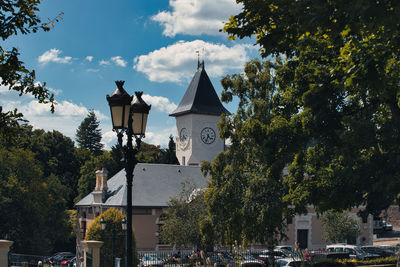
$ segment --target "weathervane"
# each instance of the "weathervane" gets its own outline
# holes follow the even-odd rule
[[[197,53],[198,59],[198,68],[200,68],[200,66],[204,67],[204,60],[205,54],[205,50],[206,49],[202,48],[202,54],[203,56],[202,63],[200,63],[200,51],[198,50],[194,51]]]

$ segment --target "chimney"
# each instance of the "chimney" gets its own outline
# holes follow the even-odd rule
[[[104,199],[108,189],[107,185],[107,181],[108,171],[104,168],[98,167],[98,169],[96,172],[96,185],[94,190],[92,193],[94,198],[93,202],[96,203],[102,203]]]

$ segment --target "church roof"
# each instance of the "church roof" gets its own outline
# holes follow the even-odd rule
[[[175,117],[190,113],[212,115],[220,115],[223,113],[230,113],[222,104],[205,70],[203,62],[198,64],[198,68],[194,76],[181,101],[178,106],[170,115]]]
[[[178,196],[181,192],[183,183],[188,183],[198,188],[205,188],[207,184],[207,179],[202,176],[199,166],[188,166],[161,164],[138,163],[135,168],[133,180],[132,201],[133,207],[167,207],[171,197]],[[126,174],[124,168],[107,181],[108,190],[105,201],[101,204],[104,206],[126,206]],[[90,193],[76,204],[76,206],[91,206],[93,203],[93,195]]]

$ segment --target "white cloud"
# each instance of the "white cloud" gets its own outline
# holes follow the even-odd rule
[[[147,129],[145,137],[146,137],[143,141],[150,144],[159,145],[162,147],[168,147],[169,137],[172,134],[174,137],[176,133],[176,129],[177,128],[173,127],[171,128],[167,128],[159,130],[155,129]]]
[[[93,56],[86,56],[86,58],[85,59],[90,62],[93,60]]]
[[[38,62],[41,64],[45,65],[50,62],[52,62],[64,64],[71,63],[72,57],[68,56],[62,57],[58,56],[63,52],[61,50],[53,48],[47,51],[40,56],[38,58]]]
[[[160,96],[152,96],[145,94],[143,95],[143,99],[147,104],[152,105],[152,109],[154,109],[154,108],[162,112],[170,113],[174,110],[176,109],[177,105],[169,100],[168,98]]]
[[[127,61],[126,61],[120,56],[115,56],[113,57],[112,57],[108,60],[101,60],[99,61],[99,65],[103,65],[101,66],[107,65],[111,65],[113,62],[116,66],[125,67],[127,66]]]
[[[146,131],[145,137],[143,140],[144,142],[155,145],[159,145],[162,147],[168,147],[169,137],[171,135],[175,136],[176,132],[176,128],[174,127],[158,129],[157,129],[149,127]],[[101,141],[105,146],[104,148],[108,150],[117,143],[117,134],[110,129],[106,131],[103,131],[102,137],[102,141]],[[123,142],[124,146],[126,143],[126,135],[124,135]],[[99,125],[104,129],[105,129],[104,124]],[[109,121],[108,124],[110,124]]]
[[[205,51],[205,64],[207,72],[210,76],[215,77],[221,76],[229,70],[242,70],[245,62],[249,60],[248,50],[255,49],[249,45],[239,44],[229,47],[223,44],[214,44],[198,40],[189,42],[181,41],[167,47],[163,47],[148,54],[139,56],[134,59],[134,69],[145,74],[151,82],[179,82],[188,81],[193,75],[196,65],[197,56],[196,51]]]
[[[223,28],[223,22],[227,22],[231,16],[239,13],[243,5],[236,4],[236,0],[170,0],[169,3],[171,7],[172,11],[162,11],[152,17],[152,20],[160,23],[164,28],[163,34],[166,36],[173,37],[177,34],[199,35],[203,34],[214,35],[220,34],[219,30]]]
[[[110,62],[105,60],[100,60],[99,63],[99,65],[110,65]]]
[[[28,119],[32,117],[51,117],[54,119],[60,118],[67,119],[75,117],[82,117],[82,120],[90,112],[85,106],[76,104],[65,100],[56,103],[54,115],[50,113],[50,104],[40,104],[35,100],[31,100],[28,104],[24,105],[19,108],[20,110]],[[95,110],[95,114],[99,120],[107,119],[108,117],[99,111]],[[48,124],[48,121],[43,122]]]
[[[115,63],[118,66],[122,67],[126,67],[127,65],[127,61],[123,60],[121,56],[114,56],[116,57],[111,57],[111,61]]]
[[[117,136],[115,132],[111,130],[107,131],[102,134],[102,138],[101,143],[105,144],[104,145],[104,149],[108,150],[112,149],[110,148],[116,144],[117,144]]]
[[[9,91],[9,87],[8,86],[0,85],[0,94],[3,93],[8,92]],[[1,79],[0,81],[1,83]]]
[[[62,91],[63,90],[59,89],[48,88],[50,92],[54,94],[56,96],[62,93]]]
[[[99,69],[87,68],[89,69],[86,69],[87,72],[99,72]]]

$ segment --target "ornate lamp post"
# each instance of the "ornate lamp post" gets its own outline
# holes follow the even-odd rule
[[[145,135],[148,114],[152,105],[148,105],[143,101],[142,96],[143,92],[135,92],[135,97],[128,94],[123,87],[125,81],[115,81],[117,87],[114,92],[106,97],[109,104],[112,118],[113,130],[117,132],[119,146],[124,149],[127,192],[127,196],[126,213],[127,217],[126,258],[126,267],[132,267],[132,193],[133,173],[135,166],[137,163],[135,156],[140,148],[141,140]],[[126,132],[127,138],[127,143],[123,148],[122,143],[123,133]],[[134,149],[132,145],[132,138],[134,135],[136,143],[136,148]]]

